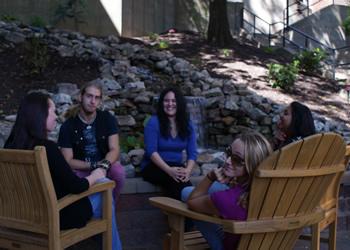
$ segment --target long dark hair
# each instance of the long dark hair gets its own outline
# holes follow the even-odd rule
[[[180,138],[184,139],[190,134],[189,121],[189,114],[188,116],[186,101],[182,93],[178,88],[174,87],[168,87],[161,92],[158,102],[157,109],[157,114],[159,121],[160,128],[160,132],[162,136],[168,138],[170,134],[170,123],[168,117],[164,111],[164,107],[163,103],[165,95],[170,92],[173,92],[175,96],[177,109],[176,114],[176,124],[178,132]]]
[[[297,136],[306,137],[315,134],[315,129],[314,120],[311,113],[310,109],[306,106],[298,102],[293,102],[289,105],[291,106],[292,118],[291,123],[288,129],[288,131],[292,137],[299,137]]]
[[[49,101],[50,96],[41,92],[32,92],[24,97],[20,104],[17,114],[16,121],[11,131],[10,135],[5,144],[5,148],[22,149],[33,149],[36,139],[37,140],[47,139],[46,120],[48,115]]]

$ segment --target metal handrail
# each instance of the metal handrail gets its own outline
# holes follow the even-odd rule
[[[271,27],[277,24],[283,24],[284,28],[283,29],[283,46],[285,46],[285,41],[299,49],[304,50],[308,49],[310,42],[314,43],[323,48],[327,53],[330,56],[328,60],[325,60],[326,64],[331,65],[333,73],[333,77],[335,80],[335,69],[339,66],[350,65],[350,63],[345,63],[337,62],[337,56],[340,50],[350,49],[350,46],[345,46],[337,48],[333,48],[319,41],[307,34],[295,28],[288,25],[289,17],[287,16],[289,7],[298,3],[294,2],[289,5],[289,1],[287,1],[287,7],[283,13],[284,17],[283,18],[284,22],[279,21],[272,23],[270,23],[255,14],[251,11],[247,9],[243,8],[243,12],[245,11],[252,16],[253,20],[253,24],[245,20],[243,22],[253,28],[253,36],[255,36],[256,31],[261,32],[259,33],[268,37],[268,45],[271,46],[271,36],[272,38]],[[302,36],[305,40],[304,45],[306,46],[302,46],[287,38],[287,32],[291,32],[289,31],[293,31]],[[264,24],[268,25],[269,32],[267,33],[258,27],[256,25],[256,20],[262,21]],[[309,5],[309,0],[307,0],[307,5],[302,11],[312,6],[325,0],[320,0]],[[330,6],[335,4],[335,0],[331,0]],[[308,13],[309,16],[309,10]]]
[[[328,49],[333,49],[337,50],[346,49],[350,48],[350,46],[345,46],[337,48],[334,48],[330,47],[327,45],[319,41],[307,34],[301,31],[294,27],[290,26],[286,28],[286,32],[289,32],[287,31],[292,30],[301,35],[305,38],[314,42],[322,46],[327,48]]]
[[[245,8],[243,8],[243,14],[246,10],[247,13],[253,17],[253,24],[250,23],[243,19],[243,22],[251,27],[253,27],[253,36],[255,36],[256,32],[257,31],[266,36],[267,36],[269,46],[271,46],[271,39],[272,35],[271,31],[271,27],[275,26],[277,24],[282,24],[282,28],[284,24],[284,23],[280,21],[274,22],[275,23],[270,23],[258,16],[251,11]],[[257,26],[256,28],[256,19],[257,19],[268,25],[268,28],[269,32],[267,33],[261,29],[260,30]]]

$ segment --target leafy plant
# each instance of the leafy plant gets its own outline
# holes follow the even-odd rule
[[[46,26],[46,22],[45,21],[42,17],[38,16],[33,16],[30,21],[30,25],[41,28],[44,28]]]
[[[225,57],[229,57],[231,54],[231,50],[226,48],[224,49],[222,49],[221,52],[222,56]]]
[[[120,146],[122,151],[127,153],[128,152],[133,149],[137,149],[144,148],[144,141],[143,134],[139,133],[135,133],[137,134],[134,136],[121,137],[120,140]]]
[[[84,23],[85,23],[86,2],[86,0],[66,0],[60,2],[56,10],[55,11],[55,18],[54,22],[57,23],[61,21],[65,21],[67,18],[72,19],[74,23],[75,29],[78,29],[79,24]]]
[[[154,42],[158,40],[159,36],[157,33],[150,33],[148,36],[150,41]]]
[[[306,50],[300,53],[296,56],[296,61],[297,59],[300,63],[300,68],[304,70],[306,72],[310,74],[316,73],[320,71],[321,63],[326,57],[326,55],[325,51],[319,48],[316,48],[312,50]]]
[[[348,15],[344,20],[342,23],[342,26],[345,32],[345,35],[349,36],[350,34],[350,7],[348,10]]]
[[[263,51],[270,54],[274,53],[276,50],[275,48],[271,47],[263,47]]]
[[[25,59],[24,59],[29,69],[30,74],[40,74],[47,66],[49,62],[48,47],[39,37],[32,37],[26,42],[25,46],[26,52]]]
[[[7,14],[3,14],[1,17],[1,20],[7,22],[17,21],[18,19],[15,17],[11,15]]]
[[[160,40],[158,45],[159,49],[165,49],[169,48],[169,43],[167,41],[163,40]]]
[[[296,80],[299,69],[299,61],[295,59],[292,63],[284,65],[280,64],[272,63],[274,64],[268,64],[269,74],[269,78],[272,83],[272,87],[274,88],[279,87],[285,90],[289,90],[294,84],[295,80]]]

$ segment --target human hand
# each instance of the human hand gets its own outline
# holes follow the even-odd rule
[[[277,145],[285,141],[287,137],[287,136],[282,130],[278,129],[275,134],[274,136],[275,144],[277,144]]]
[[[91,172],[91,176],[92,175],[97,179],[95,180],[100,179],[106,177],[106,173],[107,171],[105,169],[101,168],[97,168]]]
[[[215,169],[211,171],[213,172],[217,181],[223,184],[228,184],[232,181],[233,177],[226,176],[224,172],[224,169],[222,168],[215,168]]]
[[[185,176],[185,175],[181,167],[169,167],[168,172],[167,170],[167,174],[173,178],[176,182],[182,181],[182,180]]]
[[[182,171],[182,176],[180,180],[183,182],[186,182],[190,180],[190,177],[192,172],[190,168],[184,167],[186,168],[180,168],[181,173]]]

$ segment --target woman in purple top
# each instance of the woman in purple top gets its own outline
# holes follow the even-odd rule
[[[182,188],[192,185],[189,180],[197,155],[196,138],[194,129],[188,114],[185,99],[179,89],[171,87],[162,91],[158,102],[157,115],[150,118],[144,130],[145,156],[141,165],[143,178],[147,181],[164,188],[168,196],[176,199],[180,199]],[[183,161],[183,151],[186,151],[187,159],[185,163]]]
[[[246,220],[247,216],[247,205],[250,187],[254,172],[257,167],[272,151],[270,144],[262,135],[256,132],[249,133],[238,135],[229,148],[227,160],[222,168],[215,169],[210,172],[206,176],[193,191],[188,199],[187,203],[189,208],[195,211],[207,214],[220,216],[225,219],[240,220]],[[217,250],[231,250],[236,248],[240,236],[227,233],[223,233],[222,228],[218,225],[210,223],[198,221],[194,221],[196,226],[207,240],[211,248]],[[208,190],[214,181],[225,183],[231,187],[229,189],[208,194]]]

